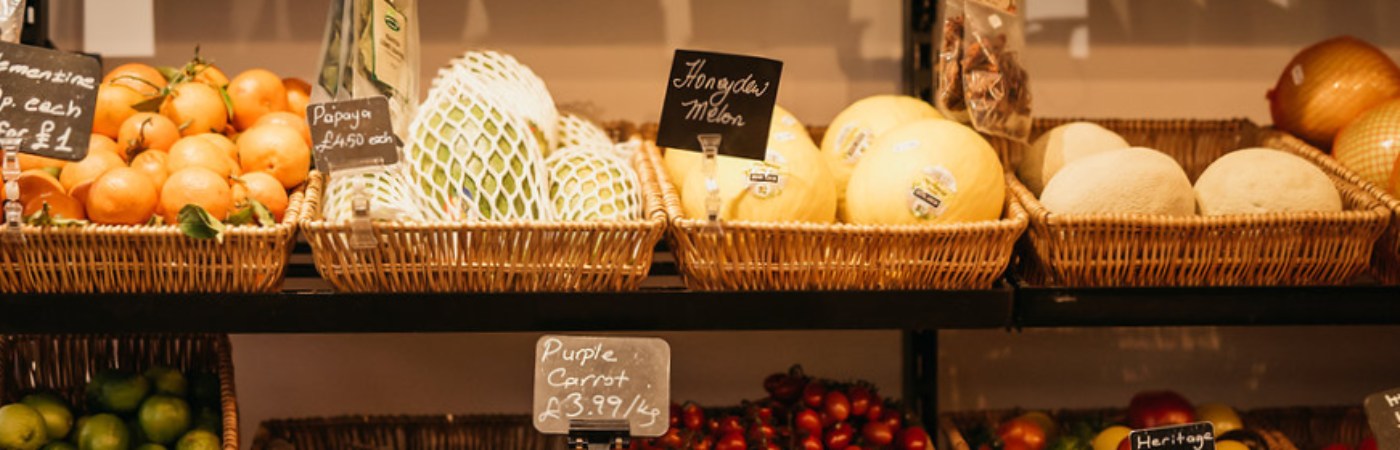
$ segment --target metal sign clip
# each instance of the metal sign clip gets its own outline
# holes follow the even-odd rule
[[[628,448],[631,439],[629,422],[625,420],[571,420],[569,424],[568,445],[569,450],[624,450]]]
[[[22,172],[18,160],[21,140],[17,138],[5,138],[0,140],[0,147],[3,147],[3,164],[0,164],[0,177],[3,181],[4,192],[3,213],[4,228],[3,235],[3,240],[8,243],[20,243],[25,240],[22,232],[23,214],[23,206],[20,201],[20,190],[18,179]]]

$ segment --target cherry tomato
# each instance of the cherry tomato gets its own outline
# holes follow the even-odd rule
[[[761,442],[772,439],[776,436],[776,431],[771,425],[763,424],[757,424],[749,428],[749,439]]]
[[[821,438],[817,435],[809,435],[801,440],[800,445],[803,450],[824,450]]]
[[[877,400],[870,404],[864,418],[870,421],[879,421],[883,415],[885,408],[882,402]]]
[[[844,422],[838,422],[825,434],[825,442],[827,450],[842,450],[848,447],[852,442],[854,438],[854,430],[850,425]]]
[[[1046,434],[1039,424],[1029,419],[1023,418],[1017,418],[1008,421],[999,426],[996,434],[1004,443],[1019,442],[1026,444],[1027,450],[1044,450],[1046,443]]]
[[[894,431],[885,422],[867,422],[862,430],[862,435],[866,441],[876,447],[888,445],[892,443],[894,439]]]
[[[821,408],[826,391],[825,386],[818,382],[814,381],[809,383],[803,388],[802,395],[803,403],[810,408]]]
[[[891,429],[900,429],[903,425],[903,414],[897,410],[891,409],[886,409],[881,417],[881,421],[889,425]]]
[[[706,421],[706,427],[705,427],[709,434],[718,434],[720,429],[720,424],[719,419],[715,418],[711,418]]]
[[[824,427],[818,414],[815,410],[809,409],[804,409],[797,414],[794,421],[795,429],[805,432],[809,435],[814,435],[819,436]]]
[[[864,417],[873,403],[878,403],[878,399],[873,399],[874,395],[867,387],[860,385],[852,386],[848,391],[848,395],[850,402],[850,412],[853,416],[860,417]]]
[[[714,446],[714,436],[706,436],[690,448],[693,450],[711,450]]]
[[[681,413],[681,407],[675,403],[671,403],[669,410],[669,428],[675,428],[679,426]]]
[[[736,416],[731,415],[727,416],[724,416],[720,421],[719,433],[725,435],[736,433],[742,435],[744,431],[744,428],[741,420]]]
[[[850,417],[851,411],[851,404],[847,396],[842,392],[838,390],[834,390],[826,393],[824,400],[824,412],[836,422],[841,422],[845,421]]]
[[[1004,441],[1003,443],[1002,450],[1030,450],[1030,447],[1025,443],[1021,441]]]
[[[777,385],[771,395],[775,399],[781,402],[789,404],[798,400],[802,393],[806,382],[800,377],[789,375]]]
[[[774,416],[774,411],[772,407],[766,406],[754,408],[754,418],[760,423],[766,424],[771,423]]]
[[[747,450],[747,444],[745,439],[741,433],[728,433],[716,442],[715,450]]]
[[[694,403],[686,403],[681,409],[681,415],[684,428],[691,430],[700,430],[705,421],[703,411],[699,406]]]
[[[672,428],[656,440],[656,444],[663,448],[674,449],[682,448],[683,441],[679,429]]]
[[[902,450],[932,450],[933,446],[926,431],[920,426],[914,426],[904,430],[900,435],[898,448]]]
[[[847,447],[846,446],[846,450],[861,450],[862,448],[858,446],[854,445],[852,445]]]

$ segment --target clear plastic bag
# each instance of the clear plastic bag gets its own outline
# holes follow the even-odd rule
[[[935,70],[938,83],[933,104],[949,119],[969,124],[982,133],[1027,141],[1031,125],[1031,98],[1028,75],[1020,59],[1025,46],[1020,0],[945,0],[941,16],[938,57]]]
[[[25,9],[25,0],[0,0],[0,41],[12,43],[19,43],[23,29]]]
[[[1023,141],[1028,139],[1031,126],[1031,97],[1028,74],[1021,61],[1025,46],[1021,4],[1022,0],[965,0],[961,64],[964,97],[972,125],[980,132]]]
[[[313,100],[318,102],[380,96],[387,97],[395,132],[402,138],[417,108],[421,50],[419,41],[417,0],[333,0],[330,6],[321,62]]]

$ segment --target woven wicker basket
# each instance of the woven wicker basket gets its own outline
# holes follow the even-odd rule
[[[282,222],[267,228],[244,226],[227,228],[223,242],[190,238],[173,225],[149,226],[92,225],[64,228],[23,226],[24,243],[0,242],[0,292],[69,293],[109,293],[272,292],[280,288],[294,242],[298,217],[304,207],[302,187],[292,193]]]
[[[1278,439],[1285,449],[1271,447],[1271,450],[1285,450],[1289,447],[1298,450],[1317,450],[1334,443],[1342,443],[1354,447],[1371,432],[1364,411],[1358,407],[1290,407],[1260,409],[1240,412],[1241,419],[1246,428],[1266,433],[1265,438]],[[1002,421],[1015,417],[1024,412],[1019,410],[993,410],[949,413],[940,416],[939,427],[953,450],[972,450],[964,437],[975,427],[983,425],[993,428]],[[1077,420],[1105,421],[1112,423],[1125,423],[1126,411],[1117,409],[1056,410],[1053,415],[1060,423]]]
[[[985,289],[991,287],[1007,269],[1016,241],[1028,224],[1027,214],[1020,204],[1008,196],[1002,219],[975,223],[923,226],[880,226],[840,224],[724,222],[718,231],[706,221],[684,217],[678,192],[666,173],[659,148],[649,139],[645,150],[652,155],[670,219],[669,241],[688,287],[697,290]],[[648,139],[655,138],[655,125],[643,130]],[[819,142],[822,128],[812,128],[812,133]]]
[[[373,230],[379,246],[366,251],[350,248],[350,224],[324,222],[321,210],[323,175],[313,171],[302,229],[313,250],[315,264],[322,277],[341,292],[481,292],[616,291],[637,289],[649,271],[655,246],[665,232],[665,222],[656,180],[644,155],[639,152],[632,161],[640,177],[643,193],[643,216],[637,220],[614,222],[490,222],[443,224],[374,223]]]
[[[341,417],[274,420],[262,422],[251,447],[255,450],[486,450],[556,450],[565,448],[565,437],[539,434],[533,427],[528,416],[497,416],[448,415],[444,416],[347,416]]]
[[[1400,199],[1388,192],[1383,188],[1360,178],[1355,172],[1341,165],[1337,160],[1297,138],[1275,130],[1267,130],[1264,138],[1269,146],[1289,150],[1305,156],[1335,176],[1343,178],[1357,185],[1376,198],[1388,209],[1390,217],[1389,226],[1377,241],[1372,254],[1371,267],[1373,274],[1381,281],[1390,284],[1400,284]]]
[[[1378,200],[1342,178],[1332,177],[1343,198],[1343,212],[1176,217],[1120,214],[1084,215],[1057,215],[1049,212],[1021,182],[1008,176],[1012,193],[1030,211],[1031,227],[1021,253],[1023,276],[1033,284],[1059,286],[1215,286],[1238,285],[1316,285],[1345,283],[1367,267],[1373,243],[1384,229],[1389,214]],[[1245,120],[1109,120],[1093,121],[1121,134],[1131,144],[1157,149],[1177,159],[1193,180],[1212,162],[1228,151],[1269,144],[1260,140],[1259,128]],[[1025,145],[997,140],[1004,158],[1018,162]],[[1063,119],[1037,119],[1032,136],[1071,120]],[[1296,149],[1280,148],[1300,154]]]
[[[163,365],[186,371],[199,371],[217,374],[220,384],[223,450],[238,450],[238,415],[231,345],[226,335],[13,335],[0,338],[0,403],[15,402],[30,391],[45,390],[56,392],[73,405],[84,405],[84,389],[90,377],[105,369],[120,368],[124,370],[141,371],[152,365]]]

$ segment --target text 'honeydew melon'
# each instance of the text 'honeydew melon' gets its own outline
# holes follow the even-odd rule
[[[821,152],[827,163],[837,184],[838,196],[838,214],[844,221],[846,208],[844,198],[847,184],[855,167],[867,150],[882,134],[903,124],[924,119],[941,119],[942,117],[933,106],[922,100],[908,96],[888,95],[877,95],[860,100],[848,106],[832,120],[821,142]]]
[[[1189,177],[1173,158],[1156,150],[1138,147],[1103,152],[1079,159],[1064,166],[1046,186],[1039,200],[1050,212],[1060,214],[1110,214],[1114,213],[1189,216],[1195,214],[1195,197]]]
[[[766,159],[762,161],[723,156],[718,158],[716,178],[720,201],[719,219],[732,221],[829,223],[835,221],[836,189],[829,171],[811,140],[787,131],[770,132]],[[682,204],[686,217],[704,220],[708,215],[705,203],[707,195],[706,178],[698,165],[685,178],[685,183],[681,188]]]
[[[1028,149],[1017,169],[1017,176],[1033,194],[1040,195],[1046,185],[1064,165],[1080,158],[1105,151],[1131,147],[1129,143],[1118,134],[1094,123],[1084,122],[1074,122],[1058,126],[1042,134]]]
[[[940,119],[926,119],[907,123],[888,131],[875,140],[853,171],[847,189],[847,220],[856,224],[942,224],[994,220],[1000,217],[1005,201],[1005,181],[1003,168],[993,147],[981,136],[970,128],[954,122]]]

